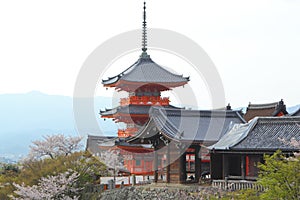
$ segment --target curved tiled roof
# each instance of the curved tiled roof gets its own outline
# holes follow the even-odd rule
[[[138,105],[128,105],[126,106],[120,106],[110,109],[106,109],[103,111],[100,110],[100,115],[105,116],[113,115],[118,113],[129,114],[149,114],[149,111],[152,106]],[[182,109],[171,105],[167,105],[169,106],[165,106],[165,108],[180,109]]]
[[[300,106],[297,110],[290,114],[292,116],[300,116]]]
[[[262,109],[275,108],[277,106],[278,102],[274,102],[274,103],[258,104],[252,104],[250,102],[247,109]]]
[[[174,83],[178,84],[175,86],[180,86],[185,84],[189,81],[189,77],[183,77],[182,75],[178,75],[170,72],[154,62],[148,55],[146,56],[141,56],[137,62],[136,62],[130,67],[121,73],[116,76],[109,78],[106,80],[102,80],[102,84],[106,85],[104,86],[109,86],[113,84],[117,84],[120,81],[148,84],[150,83],[155,84],[159,84],[164,85],[165,83],[167,88],[168,87],[168,83]]]
[[[221,136],[223,136],[230,124],[240,123],[244,123],[245,121],[241,116],[241,111],[223,110],[224,111],[216,110],[188,110],[182,109],[178,110],[172,109],[157,108],[153,107],[150,111],[150,119],[146,125],[141,129],[139,131],[134,138],[128,139],[132,141],[138,138],[149,137],[149,130],[154,128],[171,140],[180,141],[208,142],[215,142],[219,140]]]
[[[237,128],[233,128],[218,142],[210,148],[212,149],[221,150],[231,149],[232,150],[246,150],[250,151],[254,150],[269,151],[275,151],[280,148],[283,151],[291,151],[300,150],[288,143],[292,138],[297,139],[295,140],[300,141],[300,117],[256,117],[248,123],[249,127],[245,129],[241,126]],[[235,143],[228,143],[228,141],[232,141],[235,140]],[[236,140],[234,138],[240,137],[240,139]],[[283,138],[286,142],[282,142]],[[228,144],[226,147],[226,143]]]
[[[260,104],[253,104],[249,103],[247,110],[244,116],[245,120],[248,121],[249,121],[255,117],[262,116],[276,116],[281,113],[284,115],[288,114],[286,110],[286,107],[283,101],[281,100],[282,101],[272,103]]]
[[[92,153],[94,154],[102,152],[101,151],[99,147],[99,143],[100,144],[110,147],[114,146],[115,142],[117,139],[116,137],[108,136],[98,136],[88,135],[86,147],[87,151],[88,150]]]

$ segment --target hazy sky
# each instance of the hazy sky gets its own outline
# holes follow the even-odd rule
[[[147,6],[148,14],[148,27],[169,29],[185,35],[199,44],[208,54],[215,64],[221,76],[225,90],[226,101],[231,103],[234,107],[247,106],[248,102],[261,103],[279,101],[282,97],[288,106],[299,104],[300,100],[299,88],[300,84],[299,74],[300,62],[300,1],[294,0],[253,0],[249,1],[237,0],[209,0],[204,1],[196,0],[148,0]],[[37,90],[50,94],[72,95],[76,77],[83,63],[90,53],[103,42],[115,35],[141,27],[142,0],[120,0],[98,1],[54,0],[50,1],[38,0],[13,0],[9,1],[0,1],[0,94],[7,93],[22,93]],[[124,61],[121,65],[125,68],[133,64]],[[159,63],[169,63],[159,57],[155,61]],[[148,43],[151,47],[151,37]],[[203,102],[204,107],[208,102]]]

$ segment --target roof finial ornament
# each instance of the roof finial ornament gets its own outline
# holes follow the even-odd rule
[[[147,29],[146,14],[146,0],[144,0],[143,15],[143,22],[142,37],[142,48],[143,54],[142,52],[142,57],[148,57],[147,54]]]

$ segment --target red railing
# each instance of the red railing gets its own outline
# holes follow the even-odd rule
[[[148,96],[132,96],[128,98],[121,98],[120,102],[121,106],[130,105],[160,105],[162,106],[169,105],[170,100],[169,99],[168,97],[164,97]]]

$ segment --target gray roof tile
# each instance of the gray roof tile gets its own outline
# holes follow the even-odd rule
[[[276,116],[281,113],[284,115],[288,114],[287,110],[286,112],[286,107],[282,99],[281,101],[273,103],[261,104],[252,104],[250,103],[247,108],[247,112],[245,113],[244,117],[246,121],[249,121],[255,117],[262,116]]]
[[[290,114],[292,116],[300,116],[300,106],[297,110]]]
[[[222,137],[228,128],[230,124],[240,123],[244,123],[245,121],[241,116],[241,111],[223,110],[224,111],[216,110],[187,110],[181,109],[181,110],[158,108],[153,107],[150,111],[150,119],[148,123],[143,127],[145,128],[140,129],[136,136],[137,138],[141,137],[145,134],[147,134],[147,128],[149,128],[149,124],[155,127],[168,137],[168,138],[180,141],[216,142]]]
[[[212,148],[222,150],[230,149],[233,150],[256,150],[275,151],[278,149],[285,151],[297,150],[297,148],[292,146],[287,143],[282,142],[281,139],[289,141],[293,138],[299,141],[300,139],[300,117],[255,117],[249,124],[250,128],[244,130],[244,136],[240,140],[236,140],[236,143],[230,144],[225,148],[224,144],[227,141],[232,141],[237,135],[241,135],[241,131],[242,127],[238,128],[235,130],[230,130],[228,136],[227,134],[218,142],[214,145],[209,148]]]
[[[146,57],[140,57],[139,60],[130,67],[121,73],[116,76],[109,78],[106,80],[102,80],[103,85],[107,85],[115,83],[121,80],[132,82],[153,83],[162,83],[160,84],[169,83],[183,83],[182,85],[189,81],[189,77],[183,77],[182,75],[178,75],[170,72],[154,62],[150,57],[144,58]]]
[[[106,109],[103,111],[100,110],[100,114],[103,116],[113,115],[118,113],[129,114],[149,114],[149,111],[152,106],[138,105],[128,105],[126,106],[120,106],[110,109]],[[181,109],[174,106],[170,105],[169,106],[165,106],[166,108],[179,109]]]

